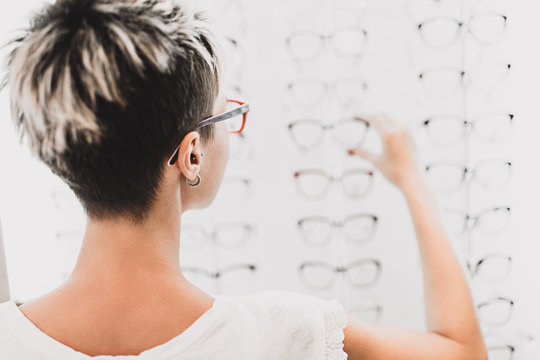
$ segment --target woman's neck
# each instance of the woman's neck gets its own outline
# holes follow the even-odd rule
[[[97,221],[89,219],[77,262],[70,278],[70,282],[77,281],[94,281],[98,279],[103,282],[111,281],[117,284],[123,280],[127,281],[132,284],[158,278],[183,281],[184,279],[180,271],[179,256],[180,244],[180,213],[172,211],[165,217],[159,209],[142,225],[133,225],[128,221],[119,220],[113,221]]]

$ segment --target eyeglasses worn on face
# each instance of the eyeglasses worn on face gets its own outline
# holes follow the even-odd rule
[[[241,133],[244,128],[248,111],[249,113],[249,104],[242,102],[237,100],[227,99],[227,107],[229,108],[232,103],[240,105],[228,110],[224,113],[213,116],[203,120],[197,124],[197,129],[220,121],[229,120],[227,124],[230,133]],[[170,167],[175,163],[178,157],[179,145],[175,150],[173,154],[169,159],[168,163]]]

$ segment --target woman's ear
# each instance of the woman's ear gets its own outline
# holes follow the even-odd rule
[[[190,180],[195,179],[200,170],[201,162],[201,153],[199,152],[200,136],[198,132],[192,131],[185,136],[182,141],[179,148],[178,163],[180,169],[184,176]]]

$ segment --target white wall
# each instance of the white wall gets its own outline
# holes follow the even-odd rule
[[[305,29],[331,30],[340,24],[358,20],[351,13],[334,12],[338,4],[348,4],[352,1],[312,1],[310,12],[303,8],[304,1],[283,2],[244,1],[245,12],[229,13],[221,29],[223,34],[236,37],[247,50],[241,70],[236,71],[234,62],[230,63],[229,76],[240,81],[251,107],[246,132],[249,148],[232,159],[226,175],[248,176],[254,182],[253,197],[233,206],[221,198],[207,211],[184,214],[183,222],[214,224],[224,220],[247,219],[257,230],[249,245],[242,249],[210,246],[184,252],[180,261],[187,266],[204,266],[213,269],[239,262],[254,262],[259,268],[249,290],[272,288],[303,292],[326,298],[337,297],[350,309],[359,304],[376,302],[385,306],[381,322],[423,329],[422,293],[419,261],[409,217],[400,194],[377,174],[373,190],[365,199],[354,201],[343,197],[337,186],[328,198],[313,203],[296,195],[291,173],[300,168],[322,165],[338,173],[343,169],[365,163],[347,158],[343,150],[329,140],[319,152],[301,153],[293,146],[286,129],[287,123],[301,116],[318,116],[329,121],[335,116],[346,116],[355,111],[384,111],[413,127],[425,162],[449,158],[473,163],[482,158],[503,156],[511,159],[513,166],[512,182],[502,190],[486,191],[473,184],[449,196],[440,196],[441,205],[463,207],[473,212],[496,203],[511,204],[512,222],[506,233],[495,239],[471,235],[451,239],[462,260],[470,256],[475,259],[490,251],[505,251],[512,255],[513,267],[509,278],[495,284],[471,283],[477,302],[497,294],[515,299],[515,309],[509,324],[497,327],[483,326],[492,343],[513,343],[517,349],[517,359],[529,359],[538,352],[540,287],[540,263],[536,258],[540,249],[538,225],[540,172],[537,109],[540,79],[538,4],[532,1],[503,1],[443,0],[437,5],[432,0],[378,0],[357,18],[369,30],[370,41],[365,57],[355,66],[343,64],[329,53],[320,62],[298,67],[289,57],[283,41],[291,31]],[[23,299],[38,296],[59,284],[76,251],[58,242],[54,234],[60,230],[82,235],[84,219],[72,196],[62,203],[63,209],[56,207],[51,192],[67,190],[41,163],[30,157],[26,149],[17,143],[9,118],[7,94],[3,93],[0,102],[1,183],[0,207],[12,297]],[[466,39],[445,53],[430,52],[419,40],[414,24],[436,13],[461,17],[487,7],[504,11],[509,17],[508,32],[503,43],[491,48],[481,48]],[[444,149],[434,146],[416,127],[423,117],[451,110],[467,115],[503,107],[515,114],[513,131],[504,142],[488,145],[472,140],[465,145]],[[441,100],[432,100],[420,87],[415,76],[426,67],[443,64],[472,66],[508,61],[512,64],[511,81],[500,84],[496,95],[490,98],[478,96],[473,90]],[[342,76],[360,76],[369,80],[370,90],[367,102],[356,109],[343,110],[330,101],[312,109],[303,109],[290,103],[285,92],[286,83],[297,76],[314,76],[318,74],[329,80]],[[339,235],[325,248],[309,248],[301,240],[295,227],[297,218],[308,215],[330,215],[337,218],[354,211],[370,211],[380,216],[380,226],[373,240],[363,246],[350,245]],[[317,292],[303,286],[296,273],[300,261],[316,259],[343,264],[361,257],[375,257],[383,263],[382,277],[374,287],[357,291],[341,281],[327,292]],[[0,3],[0,21],[2,39],[7,38],[6,30],[24,23],[28,12],[41,2]],[[536,342],[527,341],[529,335],[536,336]]]

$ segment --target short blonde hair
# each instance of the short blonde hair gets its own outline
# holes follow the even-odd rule
[[[43,161],[72,188],[90,217],[103,218],[125,215],[137,222],[142,221],[152,205],[162,174],[161,166],[186,133],[197,128],[197,122],[212,114],[213,105],[219,91],[221,74],[220,49],[208,25],[206,12],[196,11],[193,2],[168,0],[60,0],[48,5],[32,20],[24,35],[11,42],[12,48],[6,60],[6,74],[2,86],[9,86],[13,119],[21,138],[27,137],[31,151]],[[199,128],[203,140],[211,139],[213,126]]]

